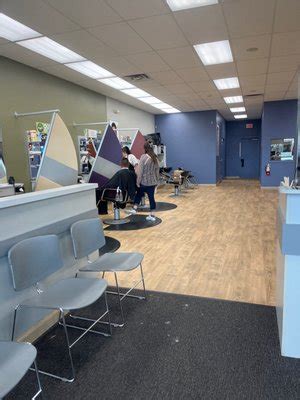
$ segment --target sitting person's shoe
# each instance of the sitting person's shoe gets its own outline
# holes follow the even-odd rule
[[[124,211],[128,214],[133,215],[137,214],[137,210],[136,210],[133,208],[129,210]]]
[[[146,220],[149,221],[153,222],[156,221],[156,217],[151,215],[150,215],[146,217]]]

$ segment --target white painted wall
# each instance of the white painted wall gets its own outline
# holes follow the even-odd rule
[[[110,120],[118,122],[118,128],[139,128],[139,129],[143,135],[149,134],[155,132],[155,122],[154,115],[126,104],[114,99],[108,97],[106,98],[107,114],[107,120]],[[120,113],[114,113],[117,109]]]

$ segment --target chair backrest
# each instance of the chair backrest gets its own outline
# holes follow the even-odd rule
[[[87,219],[76,222],[71,226],[71,235],[73,243],[74,254],[76,259],[79,259],[87,256],[93,252],[101,248],[105,245],[105,238],[103,230],[102,223],[99,218],[93,218],[91,219]]]
[[[58,236],[54,235],[47,235],[43,236],[39,236],[26,239],[14,245],[8,252],[8,259],[12,275],[14,289],[17,291],[30,287],[53,273],[62,267],[63,263],[60,251]]]

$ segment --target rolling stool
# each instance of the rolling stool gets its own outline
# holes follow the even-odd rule
[[[104,223],[108,225],[118,225],[125,224],[130,222],[130,219],[128,217],[122,219],[120,215],[120,208],[125,208],[128,200],[128,195],[127,191],[122,190],[118,189],[106,188],[105,190],[104,188],[100,201],[109,201],[113,203],[114,218],[112,219],[107,219],[103,220]]]

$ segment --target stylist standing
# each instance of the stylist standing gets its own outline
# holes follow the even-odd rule
[[[158,159],[153,150],[150,144],[147,141],[144,145],[145,154],[142,155],[137,169],[137,184],[138,190],[134,200],[134,204],[133,208],[128,212],[132,214],[136,214],[138,206],[139,205],[144,194],[147,193],[149,199],[150,207],[150,214],[146,218],[146,220],[154,222],[156,219],[154,214],[156,207],[155,196],[155,189],[158,184],[159,178],[159,164]]]

